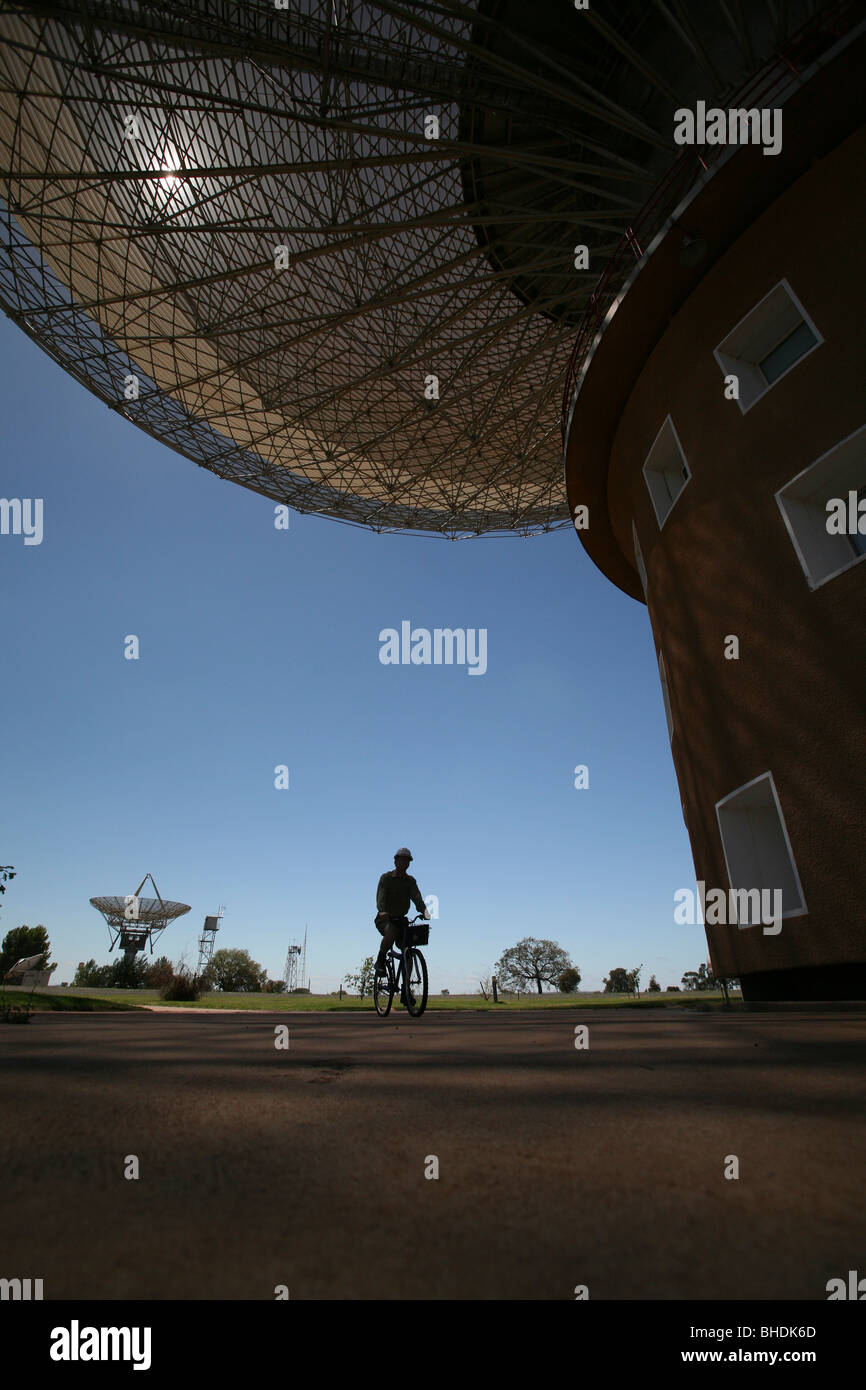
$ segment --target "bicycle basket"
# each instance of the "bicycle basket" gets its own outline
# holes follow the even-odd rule
[[[408,928],[408,944],[414,946],[425,945],[429,943],[429,924],[425,922],[413,925]]]

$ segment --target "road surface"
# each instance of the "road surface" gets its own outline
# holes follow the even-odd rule
[[[39,1014],[25,1027],[0,1026],[2,1220],[0,1227],[0,1276],[42,1277],[45,1299],[272,1299],[279,1284],[295,1299],[573,1299],[576,1285],[586,1285],[591,1299],[826,1299],[826,1280],[862,1268],[866,1243],[865,1015],[826,1011],[735,1014],[582,1010],[506,1015],[429,1013],[415,1022],[396,1009],[387,1021],[370,1014]],[[588,1026],[588,1048],[575,1048],[575,1026]],[[275,1048],[276,1027],[289,1027],[288,1049]]]

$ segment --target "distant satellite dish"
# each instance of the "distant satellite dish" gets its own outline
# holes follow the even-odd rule
[[[11,968],[7,973],[5,978],[10,979],[15,979],[20,976],[23,976],[27,971],[34,970],[45,953],[40,953],[30,957],[22,958],[15,962]]]
[[[119,943],[130,958],[149,945],[152,953],[154,944],[170,921],[190,912],[190,905],[162,899],[152,875],[147,874],[134,894],[92,897],[90,902],[104,917],[110,933],[110,951]],[[140,891],[149,878],[157,898],[140,898]]]

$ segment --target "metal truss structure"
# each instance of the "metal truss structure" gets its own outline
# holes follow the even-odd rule
[[[291,993],[297,988],[299,975],[299,964],[301,952],[301,944],[292,942],[288,948],[284,973],[284,981],[287,993]]]
[[[307,940],[308,928],[306,924],[302,946],[299,942],[292,942],[288,948],[284,972],[284,980],[287,994],[297,989],[305,987],[306,977]]]
[[[215,947],[215,935],[219,928],[219,922],[223,915],[224,910],[222,906],[216,916],[206,916],[201,934],[198,940],[199,952],[196,973],[196,978],[200,977],[211,961]]]
[[[152,875],[147,874],[133,894],[121,896],[103,896],[91,898],[90,902],[104,917],[110,933],[110,952],[119,943],[127,957],[134,957],[136,953],[149,946],[152,954],[154,945],[170,922],[190,911],[189,905],[162,899]],[[149,878],[157,898],[140,898],[141,890]]]
[[[558,411],[577,326],[597,302],[594,290],[611,258],[630,247],[622,278],[642,255],[632,230],[676,164],[680,195],[704,168],[699,150],[684,156],[673,140],[673,111],[703,98],[724,105],[806,22],[852,9],[804,0],[595,0],[583,11],[564,0],[441,0],[437,3],[341,0],[187,0],[0,3],[0,193],[3,197],[0,304],[61,365],[127,419],[214,473],[289,506],[377,529],[457,535],[546,531],[567,524]]]

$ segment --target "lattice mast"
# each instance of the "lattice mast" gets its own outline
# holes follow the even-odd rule
[[[200,977],[211,961],[215,945],[215,935],[219,928],[219,920],[223,917],[225,908],[221,905],[216,916],[206,916],[204,922],[202,933],[198,940],[199,954],[196,974]]]
[[[298,964],[301,952],[301,945],[293,942],[289,945],[287,955],[284,974],[286,992],[290,993],[297,988],[298,980]]]

